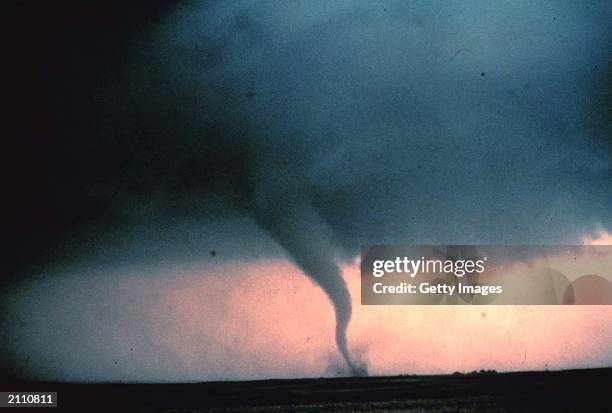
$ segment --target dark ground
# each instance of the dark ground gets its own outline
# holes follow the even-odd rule
[[[612,412],[612,368],[547,372],[537,372],[462,374],[439,376],[411,376],[244,381],[240,382],[213,382],[189,384],[82,384],[27,382],[0,384],[0,391],[58,391],[59,410],[87,412],[94,411],[191,412],[209,411],[218,412],[371,412],[491,412],[524,411]]]

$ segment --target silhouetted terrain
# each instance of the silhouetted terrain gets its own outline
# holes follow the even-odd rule
[[[275,380],[181,384],[81,384],[26,382],[1,384],[1,390],[57,391],[60,410],[93,411],[192,412],[208,411],[217,412],[404,412],[476,412],[537,411],[612,412],[612,368],[550,372],[537,372],[460,374],[437,376],[412,376]]]

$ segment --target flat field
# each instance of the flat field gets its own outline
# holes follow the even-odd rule
[[[88,411],[191,412],[493,412],[522,411],[612,412],[612,368],[535,372],[495,373],[491,372],[447,375],[304,379],[213,382],[177,384],[105,384],[22,382],[5,382],[0,384],[0,391],[58,391],[58,408],[50,411]]]

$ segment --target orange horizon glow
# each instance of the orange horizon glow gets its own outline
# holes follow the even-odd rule
[[[148,270],[140,268],[110,274],[103,269],[89,273],[77,271],[51,276],[23,287],[27,294],[15,295],[7,314],[24,321],[23,330],[15,329],[16,354],[29,357],[31,366],[45,366],[43,378],[73,380],[196,380],[287,378],[331,376],[343,374],[343,364],[334,342],[335,320],[332,304],[322,290],[287,258],[250,261],[205,262]],[[342,273],[352,297],[353,315],[347,331],[349,348],[354,359],[367,363],[371,375],[425,374],[488,369],[503,371],[604,367],[612,365],[612,306],[523,306],[501,305],[479,306],[365,306],[360,304],[360,267],[356,261],[341,266]],[[608,242],[610,235],[606,233],[588,242]],[[578,270],[568,266],[567,273],[572,280]]]
[[[600,366],[603,360],[612,360],[609,344],[612,340],[612,307],[599,306],[361,306],[360,301],[360,275],[358,263],[343,266],[342,271],[352,297],[353,313],[348,332],[349,346],[355,358],[366,362],[372,375],[440,373],[493,369],[500,371],[558,369]],[[256,374],[259,369],[268,368],[271,376],[284,377],[283,370],[289,366],[289,370],[302,369],[307,377],[334,374],[329,368],[341,363],[334,344],[334,315],[332,305],[320,288],[289,262],[281,260],[264,260],[224,271],[242,279],[236,288],[226,289],[228,301],[225,306],[230,313],[216,326],[216,339],[223,342],[222,348],[230,348],[236,345],[254,361],[247,368],[247,374]],[[191,285],[169,297],[169,301],[190,303],[180,318],[180,324],[188,323],[195,329],[201,324],[198,315],[206,310],[201,291],[214,295],[227,288],[228,278],[207,277],[206,286]],[[214,360],[224,360],[228,355],[219,350]]]
[[[612,245],[612,234],[599,227],[594,236],[586,236],[581,239],[581,243],[587,245]]]

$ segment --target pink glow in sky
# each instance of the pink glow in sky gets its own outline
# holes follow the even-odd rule
[[[612,234],[607,232],[603,228],[599,228],[596,232],[596,234],[592,236],[586,236],[582,238],[582,243],[588,245],[612,245]]]
[[[342,269],[353,298],[353,317],[348,333],[351,351],[367,363],[372,374],[435,373],[489,369],[503,370],[558,369],[612,364],[612,306],[361,306],[359,300],[359,269],[357,265],[348,265]],[[199,356],[213,375],[234,375],[286,377],[296,374],[318,376],[334,373],[333,365],[339,362],[333,339],[333,313],[331,305],[320,289],[291,264],[284,261],[261,261],[247,265],[229,266],[222,271],[230,277],[215,277],[180,283],[164,301],[176,307],[166,315],[170,332],[164,336],[164,344],[185,357],[185,364],[196,355],[184,349],[199,349],[198,343],[210,343]]]
[[[289,260],[278,258],[241,262],[195,263],[181,267],[125,270],[110,276],[107,270],[68,271],[22,286],[21,293],[12,297],[6,308],[14,319],[15,357],[28,358],[27,366],[48,379],[80,380],[169,381],[330,376],[340,373],[342,364],[334,342],[334,314],[331,304],[322,291]],[[341,268],[352,296],[353,316],[348,329],[349,347],[354,357],[366,362],[372,375],[444,373],[485,369],[516,370],[561,369],[612,365],[612,306],[361,306],[360,301],[360,278],[358,261]],[[595,242],[610,239],[610,234],[603,234]]]

